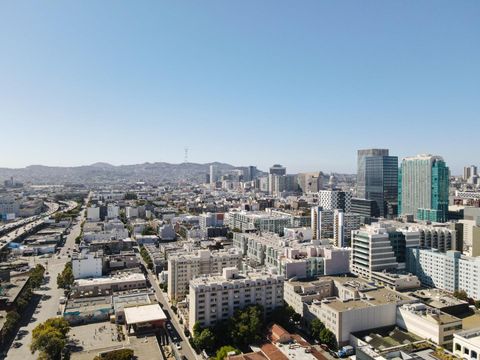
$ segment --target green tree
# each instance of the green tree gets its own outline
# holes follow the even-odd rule
[[[196,348],[201,351],[201,350],[205,350],[208,352],[212,351],[216,341],[215,335],[213,333],[209,328],[204,328],[196,338],[195,336],[193,341]]]
[[[320,340],[320,335],[322,330],[325,329],[325,326],[317,317],[310,322],[310,332],[311,336],[315,339]]]
[[[230,352],[235,352],[235,354],[239,354],[240,352],[239,350],[229,345],[225,345],[227,346],[222,346],[221,348],[217,350],[215,360],[224,360]]]
[[[62,352],[67,342],[67,335],[70,329],[68,322],[62,318],[51,318],[40,324],[35,327],[32,332],[32,342],[30,348],[33,355],[38,350],[40,353],[40,358],[51,360],[60,360]]]
[[[3,327],[3,330],[7,336],[12,335],[13,331],[16,329],[18,322],[21,318],[19,314],[15,311],[11,311],[7,313],[5,323]]]
[[[337,348],[337,343],[335,335],[329,330],[329,329],[325,328],[320,332],[320,339],[321,343],[328,345],[329,348],[333,350],[336,350]]]
[[[453,294],[456,298],[461,300],[468,301],[468,295],[465,290],[455,290]]]
[[[241,347],[245,346],[251,343],[254,343],[260,340],[263,326],[263,311],[262,307],[257,305],[248,307],[243,310],[237,311],[233,318],[230,320],[231,332],[231,338],[236,340]]]
[[[30,283],[32,288],[37,288],[42,284],[44,277],[45,268],[40,264],[37,264],[35,268],[31,271],[30,276]]]
[[[67,262],[64,269],[57,277],[57,286],[60,288],[64,288],[64,289],[68,288],[72,286],[74,282],[74,278],[72,268],[72,262]]]
[[[101,355],[96,356],[93,360],[130,360],[134,358],[134,351],[131,349],[120,349],[118,350],[114,350]]]
[[[147,227],[146,225],[142,232],[142,235],[156,235],[156,231],[155,230],[152,226],[148,225]]]
[[[476,309],[480,309],[480,300],[478,300],[474,302],[474,304],[476,308]]]

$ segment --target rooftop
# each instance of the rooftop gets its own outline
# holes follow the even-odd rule
[[[159,304],[152,304],[148,305],[129,307],[124,309],[125,315],[125,319],[127,324],[131,324],[144,323],[154,321],[166,320],[167,318],[165,314],[161,308]]]

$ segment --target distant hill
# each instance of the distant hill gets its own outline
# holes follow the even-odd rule
[[[98,162],[90,165],[71,167],[57,167],[38,165],[32,165],[25,168],[0,168],[0,180],[2,181],[12,177],[16,180],[27,183],[44,184],[81,183],[87,184],[100,183],[148,181],[155,182],[165,182],[169,181],[176,182],[181,180],[194,181],[204,181],[206,175],[209,171],[210,165],[215,164],[220,171],[227,171],[237,168],[232,165],[218,162],[202,164],[194,163],[188,163],[174,164],[163,162],[148,163],[129,165],[121,165],[117,166],[102,162]]]

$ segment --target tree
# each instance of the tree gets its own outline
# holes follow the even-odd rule
[[[236,340],[241,347],[260,340],[263,326],[263,310],[261,306],[257,305],[248,307],[243,310],[237,311],[233,318],[230,320],[231,332],[231,338]]]
[[[468,295],[465,290],[455,290],[453,294],[456,298],[461,300],[468,301]]]
[[[57,277],[57,286],[60,288],[68,288],[72,286],[74,282],[74,278],[72,268],[72,262],[67,262],[64,269]]]
[[[30,276],[30,283],[32,288],[37,288],[42,284],[44,277],[45,268],[40,264],[37,264],[35,268],[31,271]]]
[[[19,314],[15,311],[11,311],[7,313],[5,323],[3,327],[3,330],[7,336],[11,335],[16,328],[19,320],[21,318]]]
[[[321,343],[328,345],[329,348],[333,350],[336,350],[337,346],[337,343],[335,335],[329,330],[329,329],[325,328],[320,332],[320,339]]]
[[[240,352],[240,351],[232,346],[228,345],[221,347],[216,353],[216,355],[215,360],[224,360],[230,352],[235,352],[235,354],[239,354]]]
[[[149,225],[145,226],[145,227],[142,232],[142,235],[156,235],[156,231],[155,230],[152,226]]]
[[[480,309],[480,300],[476,300],[474,303],[474,304],[476,308],[476,309]]]
[[[213,333],[209,328],[204,328],[196,338],[195,336],[193,341],[195,346],[198,350],[205,350],[208,352],[212,350],[216,341],[215,335]]]
[[[117,350],[114,350],[95,357],[94,360],[130,360],[134,358],[134,351],[131,349],[121,349]]]
[[[36,326],[32,332],[32,341],[30,348],[33,355],[38,350],[40,353],[40,357],[44,359],[53,360],[60,360],[62,352],[67,342],[67,335],[70,329],[68,322],[62,318],[52,318]]]
[[[325,329],[325,326],[317,317],[310,322],[310,332],[311,336],[315,339],[320,340],[320,335],[322,330]]]

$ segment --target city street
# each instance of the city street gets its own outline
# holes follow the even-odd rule
[[[183,329],[183,325],[179,324],[176,316],[171,309],[168,302],[163,293],[159,287],[158,283],[155,276],[148,270],[148,278],[155,291],[158,300],[162,306],[163,310],[167,313],[174,328],[176,333],[180,336],[181,340],[181,350],[176,350],[179,354],[185,356],[189,360],[195,360],[199,357],[192,348],[187,338],[184,333]],[[146,269],[147,267],[142,258],[140,258]],[[171,347],[176,347],[173,343]]]
[[[81,223],[85,215],[83,210],[80,221],[72,227],[66,239],[65,244],[61,249],[60,254],[60,259],[55,255],[47,259],[40,259],[36,257],[23,258],[29,260],[31,266],[41,263],[46,269],[45,276],[47,280],[46,284],[34,292],[42,297],[31,319],[25,319],[19,331],[29,331],[19,342],[23,345],[17,348],[11,347],[9,350],[5,359],[10,360],[20,360],[31,359],[32,355],[30,351],[31,335],[33,329],[40,323],[48,319],[56,316],[59,309],[59,300],[63,295],[63,289],[58,289],[56,283],[57,275],[63,270],[66,263],[69,259],[66,253],[69,247],[72,250],[75,244],[75,238],[80,234],[80,230]]]

